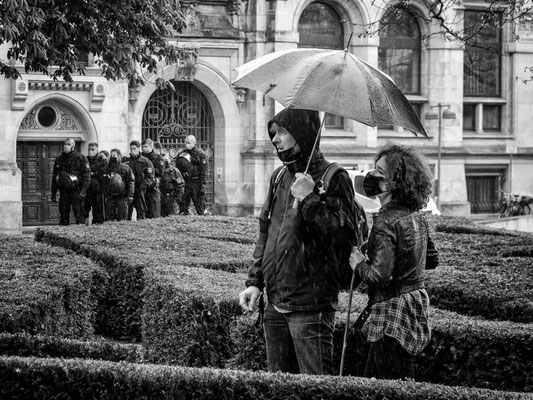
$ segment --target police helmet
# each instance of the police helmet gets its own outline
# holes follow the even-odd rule
[[[56,176],[56,180],[57,186],[61,189],[70,189],[74,187],[78,184],[78,180],[77,176],[69,174],[63,171]]]
[[[119,195],[123,193],[124,189],[124,183],[120,174],[114,173],[113,172],[110,176],[108,183],[107,190],[108,188],[108,193],[112,195]]]

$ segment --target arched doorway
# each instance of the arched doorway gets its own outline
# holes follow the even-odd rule
[[[184,148],[185,136],[194,135],[197,141],[197,145],[206,153],[209,163],[206,193],[206,205],[211,208],[214,201],[214,184],[213,180],[214,156],[214,122],[212,110],[204,94],[190,82],[174,82],[174,90],[170,89],[156,90],[149,99],[144,111],[142,121],[142,138],[148,138],[160,142],[164,150],[170,155],[171,159],[175,159],[179,149]]]
[[[51,183],[54,161],[63,151],[63,142],[65,138],[70,137],[76,140],[76,149],[80,152],[81,142],[86,141],[86,131],[82,123],[69,109],[59,102],[53,101],[46,101],[30,109],[22,121],[18,131],[16,155],[18,168],[22,171],[21,189],[23,226],[33,226],[58,224],[59,220],[58,203],[51,202]]]

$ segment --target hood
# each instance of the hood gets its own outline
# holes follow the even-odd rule
[[[273,137],[270,128],[274,123],[285,128],[294,138],[300,147],[301,151],[305,157],[311,156],[313,145],[316,138],[319,133],[320,123],[319,113],[317,111],[300,109],[287,108],[275,115],[268,123],[268,133],[272,141]],[[317,145],[315,150],[319,151],[319,143],[320,139],[318,139]]]

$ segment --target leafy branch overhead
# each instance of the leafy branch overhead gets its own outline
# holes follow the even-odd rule
[[[184,56],[184,51],[166,40],[174,38],[185,29],[185,21],[178,0],[123,0],[119,2],[107,0],[5,0],[0,3],[0,14],[2,18],[0,25],[0,45],[8,44],[7,59],[0,58],[0,75],[15,79],[21,76],[16,64],[23,65],[25,72],[38,72],[56,79],[72,82],[72,73],[85,74],[85,68],[79,60],[88,54],[94,55],[96,64],[101,68],[102,75],[109,80],[126,79],[134,86],[143,83],[138,75],[139,69],[150,72],[157,72],[157,63],[164,60],[168,63],[175,63]]]

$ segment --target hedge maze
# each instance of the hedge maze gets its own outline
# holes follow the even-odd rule
[[[253,218],[176,216],[158,219],[87,226],[51,227],[39,229],[33,238],[0,236],[0,373],[0,398],[245,398],[426,399],[432,397],[446,399],[466,398],[503,399],[533,398],[533,235],[478,227],[466,219],[430,217],[434,237],[441,254],[441,267],[428,273],[427,285],[432,304],[431,317],[434,338],[419,360],[419,382],[379,381],[361,378],[367,347],[361,332],[350,331],[344,376],[315,377],[265,373],[264,343],[261,329],[254,324],[255,318],[242,314],[238,302],[257,235],[257,220]],[[339,362],[347,308],[347,293],[341,293],[335,338],[336,357]],[[352,306],[353,319],[364,307],[365,295],[356,292]]]

